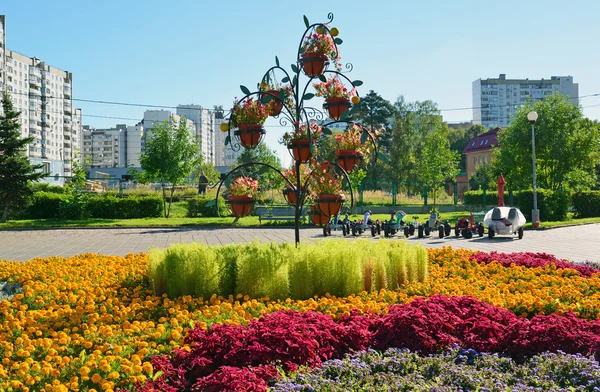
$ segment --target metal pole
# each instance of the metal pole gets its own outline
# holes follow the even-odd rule
[[[295,209],[296,207],[295,216],[295,242],[297,248],[300,242],[300,215],[301,211],[300,210],[302,205],[301,194],[301,183],[300,172],[301,164],[300,160],[295,161],[296,173],[296,189],[295,187],[296,195],[296,204]]]
[[[532,146],[533,180],[533,201],[532,222],[535,226],[539,219],[539,212],[537,202],[537,193],[536,170],[536,164],[535,141],[535,132],[534,128],[536,123],[532,122]]]

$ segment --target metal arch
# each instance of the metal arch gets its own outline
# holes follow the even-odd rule
[[[259,162],[249,162],[236,167],[229,171],[223,178],[220,182],[217,191],[216,195],[215,200],[217,207],[217,214],[220,218],[220,213],[218,207],[218,199],[220,192],[220,190],[226,179],[233,173],[246,167],[251,166],[264,166],[274,170],[276,172],[290,185],[294,188],[294,184],[288,180],[286,176],[283,173],[273,166],[265,163]]]
[[[338,168],[342,173],[348,184],[350,189],[351,203],[350,209],[354,208],[354,203],[353,190],[351,182],[348,174],[339,164],[330,162],[327,161],[327,163]],[[314,175],[316,171],[313,170],[309,175],[305,182],[303,187],[304,189],[308,189],[309,181]],[[305,201],[307,192],[306,192],[305,196],[302,200],[301,206],[303,209]]]

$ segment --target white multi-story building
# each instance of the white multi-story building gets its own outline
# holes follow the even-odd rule
[[[32,58],[6,48],[6,16],[0,16],[0,90],[7,90],[12,97],[16,110],[20,111],[21,132],[23,137],[33,136],[34,140],[30,145],[28,154],[33,164],[43,164],[43,169],[49,176],[44,181],[56,184],[64,184],[64,178],[72,175],[72,160],[76,158],[81,148],[81,110],[72,107],[72,73],[53,67],[34,57]]]
[[[152,131],[155,127],[156,124],[160,124],[166,121],[174,126],[178,126],[183,117],[166,110],[148,110],[144,112],[144,116],[141,124],[144,130],[144,140],[151,135]],[[195,135],[196,131],[194,123],[190,119],[185,119],[187,128],[191,133]]]
[[[512,117],[523,104],[529,99],[533,102],[540,100],[556,92],[560,94],[571,98],[573,104],[578,105],[578,84],[573,82],[573,76],[553,76],[549,79],[534,80],[524,79],[506,79],[506,74],[500,74],[499,78],[477,79],[472,84],[473,110],[473,123],[482,125],[487,128],[508,126]]]
[[[83,128],[83,152],[84,162],[87,169],[98,168],[126,168],[131,167],[140,168],[139,157],[143,145],[142,140],[144,131],[141,122],[134,126],[128,126],[124,124],[117,124],[115,128],[105,129],[96,129],[86,124]]]
[[[196,130],[196,137],[199,143],[201,152],[205,162],[215,164],[215,133],[219,131],[215,126],[216,123],[214,111],[202,107],[198,105],[188,104],[190,105],[178,105],[176,112],[177,115],[184,116],[193,122]]]

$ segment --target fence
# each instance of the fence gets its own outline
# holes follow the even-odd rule
[[[399,205],[416,204],[428,206],[435,197],[436,204],[452,204],[457,205],[463,198],[463,194],[469,189],[468,182],[448,182],[445,187],[440,190],[437,195],[433,195],[429,187],[424,186],[422,182],[409,180],[364,180],[360,185],[358,191],[358,201],[359,205],[380,204],[394,206]]]

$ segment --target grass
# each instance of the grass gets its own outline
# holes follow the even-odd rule
[[[549,229],[554,228],[589,224],[600,223],[600,217],[580,218],[575,218],[573,213],[568,213],[566,221],[550,221],[546,222],[544,221],[540,221],[539,229]],[[531,229],[532,227],[532,223],[527,223],[525,227]]]

